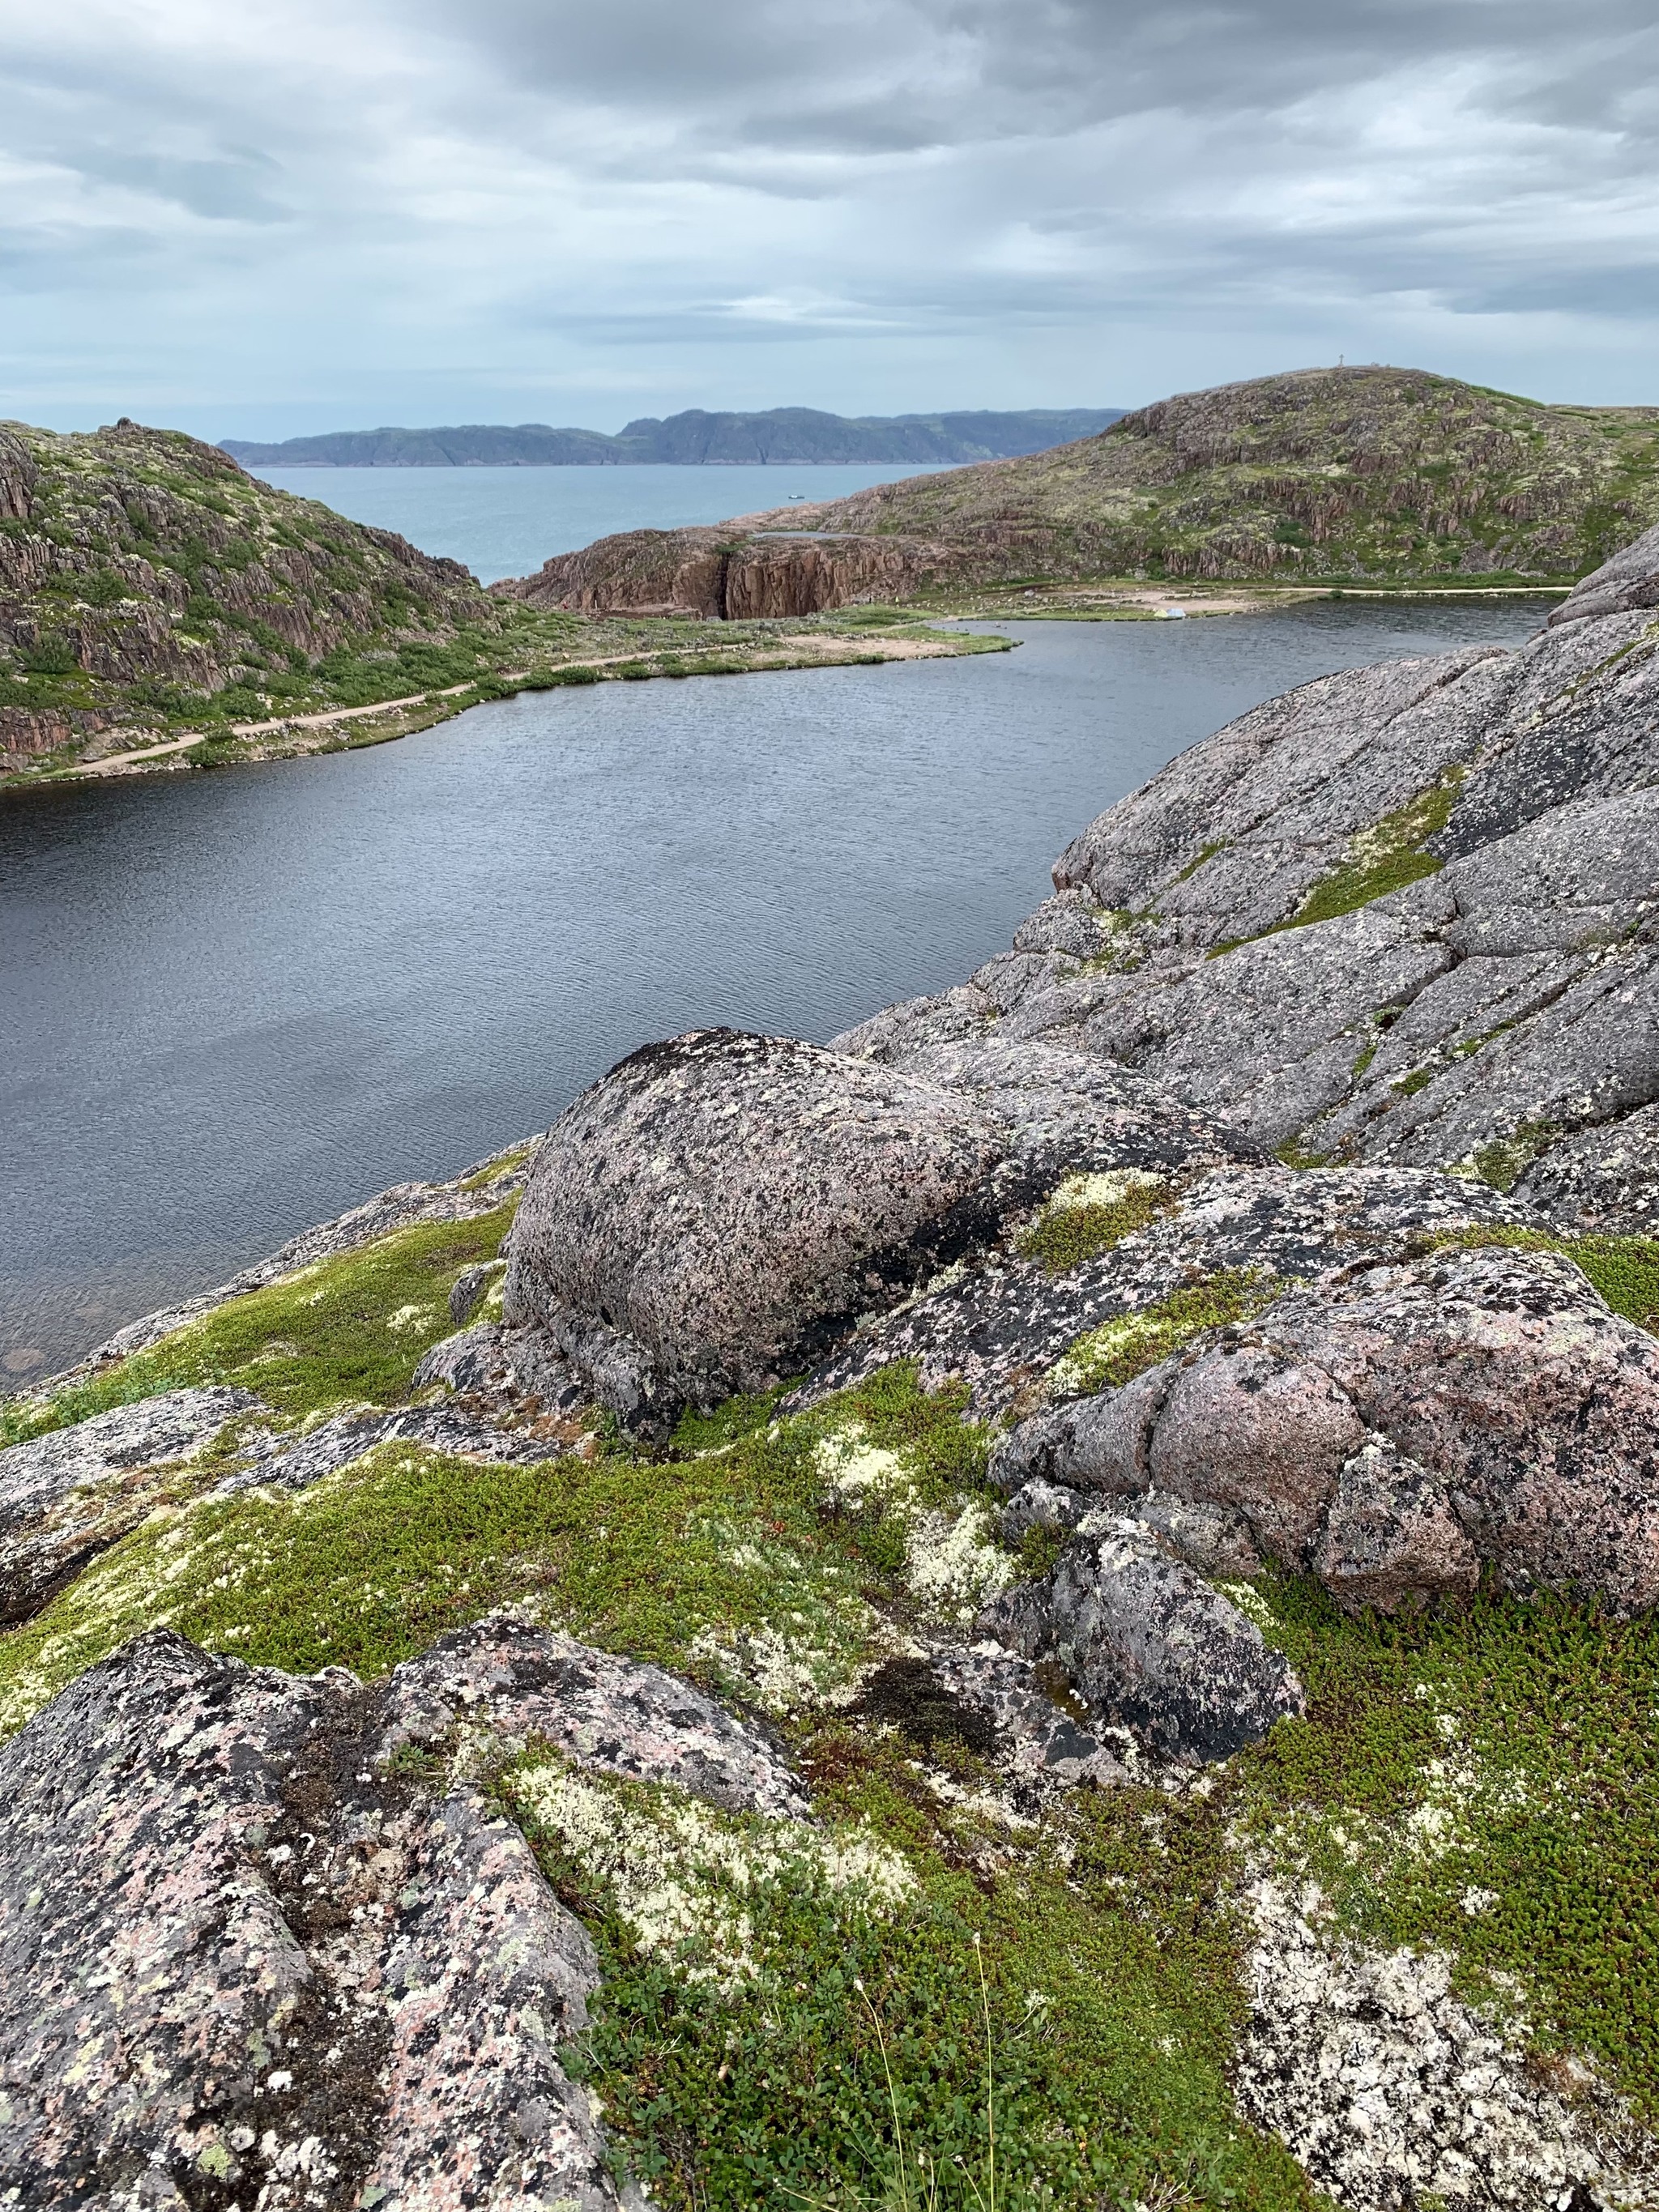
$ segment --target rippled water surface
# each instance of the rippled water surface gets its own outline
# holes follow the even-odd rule
[[[14,1379],[61,1364],[139,1311],[213,1280],[396,1178],[447,1173],[547,1122],[579,1089],[641,1041],[718,1021],[822,1038],[887,1002],[962,980],[1045,894],[1052,857],[1085,822],[1183,747],[1265,696],[1336,667],[1480,639],[1516,641],[1539,619],[1530,605],[1394,611],[1346,603],[1260,617],[1161,623],[1027,624],[1016,653],[954,661],[566,690],[483,707],[448,726],[374,750],[219,773],[32,791],[0,805],[0,1356]]]

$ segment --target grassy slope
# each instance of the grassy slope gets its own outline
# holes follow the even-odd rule
[[[54,742],[24,758],[36,732],[14,754],[13,775],[52,775],[88,756],[201,732],[191,766],[368,741],[447,717],[481,700],[552,682],[714,673],[888,657],[899,623],[790,622],[721,625],[717,643],[699,622],[633,623],[538,612],[483,592],[458,563],[430,560],[393,535],[356,525],[319,504],[258,484],[215,449],[176,434],[127,428],[70,437],[13,424],[0,426],[0,754],[19,724],[38,722]],[[233,726],[360,707],[426,694],[425,704],[380,720],[347,721],[324,732],[234,736]],[[929,635],[932,650],[980,649],[983,643]],[[128,732],[112,744],[99,725]]]
[[[836,1692],[915,1627],[957,1620],[988,1583],[1041,1565],[999,1554],[983,1480],[986,1433],[898,1369],[812,1414],[774,1422],[766,1400],[734,1400],[650,1459],[595,1424],[580,1449],[541,1468],[483,1469],[394,1443],[302,1493],[201,1494],[237,1455],[234,1432],[204,1468],[179,1470],[149,1518],[96,1560],[33,1621],[0,1638],[0,1725],[15,1726],[65,1680],[137,1630],[165,1620],[215,1650],[300,1670],[333,1662],[374,1676],[446,1629],[508,1601],[611,1648],[664,1660],[769,1711],[812,1777],[823,1837],[705,1814],[661,1793],[582,1784],[533,1750],[493,1784],[599,1942],[608,1975],[590,2038],[570,2058],[603,2094],[614,2134],[671,2206],[884,2202],[968,2207],[986,2188],[985,2017],[988,2015],[1001,2201],[1009,2208],[1146,2201],[1289,2209],[1312,2202],[1292,2162],[1239,2118],[1227,2075],[1243,2014],[1237,1883],[1247,1851],[1325,1886],[1343,1929],[1370,1942],[1444,1945],[1471,1995],[1526,1997],[1539,2054],[1585,2052],[1659,2119],[1659,1773],[1647,1721],[1659,1697],[1659,1627],[1609,1622],[1565,1601],[1489,1599],[1445,1620],[1344,1621],[1315,1584],[1268,1577],[1250,1602],[1310,1685],[1310,1711],[1192,1792],[1137,1787],[1074,1796],[1035,1827],[1008,1826],[989,1796],[994,1779],[951,1711],[915,1711],[899,1733]],[[398,1403],[459,1270],[495,1246],[507,1209],[481,1221],[406,1231],[229,1304],[62,1400],[10,1408],[10,1436],[188,1379],[251,1383],[295,1424],[355,1402]],[[1607,1238],[1583,1255],[1617,1303],[1650,1316],[1659,1253]],[[1112,1352],[1117,1381],[1213,1320],[1229,1285]],[[1138,1224],[1135,1208],[1043,1240],[1048,1264],[1062,1267]],[[679,1901],[682,1942],[664,1934],[665,1899]]]
[[[1176,398],[1127,416],[1099,436],[1033,456],[882,486],[833,503],[780,511],[773,524],[939,538],[965,550],[964,575],[994,580],[1073,574],[1384,580],[1577,577],[1659,518],[1659,410],[1550,406],[1416,371],[1380,368],[1303,372]]]

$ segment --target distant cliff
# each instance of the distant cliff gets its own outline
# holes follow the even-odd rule
[[[665,419],[638,418],[616,435],[568,427],[477,425],[341,432],[266,444],[228,437],[221,446],[246,466],[342,466],[395,467],[788,464],[912,465],[966,462],[1024,455],[1095,434],[1119,418],[1122,410],[1090,409],[1002,412],[976,410],[884,417],[848,418],[804,407],[756,412],[685,411]]]
[[[1432,578],[1574,580],[1659,518],[1659,409],[1551,406],[1415,370],[1357,368],[1296,372],[1174,397],[1118,419],[1103,433],[1035,454],[885,483],[834,501],[789,506],[697,531],[626,534],[562,557],[512,590],[535,604],[600,610],[702,604],[709,544],[733,557],[786,532],[799,548],[833,540],[841,550],[834,564],[796,559],[854,599],[909,595],[948,575],[955,586],[1085,577],[1257,578],[1290,583],[1359,578],[1404,584]],[[855,548],[873,548],[861,574]]]

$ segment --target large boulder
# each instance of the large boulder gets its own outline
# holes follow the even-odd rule
[[[544,1139],[510,1239],[504,1320],[547,1328],[604,1383],[602,1351],[631,1367],[638,1398],[624,1413],[768,1387],[828,1344],[863,1311],[884,1304],[965,1247],[986,1221],[985,1179],[1007,1148],[1001,1130],[967,1103],[913,1079],[792,1040],[717,1030],[692,1033],[632,1054],[574,1103]]]
[[[1610,1312],[1573,1263],[1547,1250],[1449,1248],[1411,1263],[1359,1264],[1289,1292],[1248,1324],[1206,1334],[1124,1387],[1036,1413],[1003,1441],[992,1471],[1010,1489],[1035,1479],[1132,1500],[1150,1494],[1224,1507],[1243,1516],[1261,1550],[1293,1568],[1315,1570],[1343,1604],[1392,1609],[1403,1602],[1468,1594],[1483,1564],[1510,1589],[1553,1585],[1628,1612],[1659,1602],[1659,1341]]]
[[[575,1102],[544,1141],[512,1237],[503,1308],[507,1331],[532,1331],[589,1379],[598,1397],[631,1425],[659,1423],[681,1404],[765,1387],[825,1357],[854,1329],[953,1262],[996,1249],[1006,1228],[1072,1175],[1118,1170],[1188,1172],[1238,1158],[1240,1147],[1218,1123],[1128,1071],[1049,1043],[924,1042],[901,1067],[793,1041],[720,1030],[693,1033],[632,1055]]]
[[[463,1780],[423,1784],[456,1729],[554,1741],[578,1765],[676,1785],[741,1808],[798,1813],[799,1787],[776,1753],[676,1678],[505,1620],[453,1634],[374,1692],[339,1668],[305,1680],[210,1656],[167,1630],[142,1637],[83,1676],[0,1751],[0,2183],[28,2203],[186,2207],[239,2202],[283,2212],[313,2204],[512,2205],[517,2212],[606,2212],[617,2200],[588,2094],[565,2077],[556,2052],[582,2026],[599,1969],[587,1935],[550,1890],[523,1836],[483,1790]]]

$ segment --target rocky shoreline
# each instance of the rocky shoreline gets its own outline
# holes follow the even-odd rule
[[[1654,814],[1659,531],[1584,581],[1528,645],[1350,672],[1269,702],[1177,759],[1077,837],[1012,945],[951,993],[888,1008],[825,1047],[716,1029],[643,1047],[539,1138],[444,1185],[398,1187],[201,1298],[132,1325],[57,1384],[7,1407],[0,1462],[0,2183],[40,2205],[529,2207],[972,2199],[994,2129],[1004,2203],[1610,2208],[1659,2202],[1652,1706],[1659,1693],[1659,1048]]]

